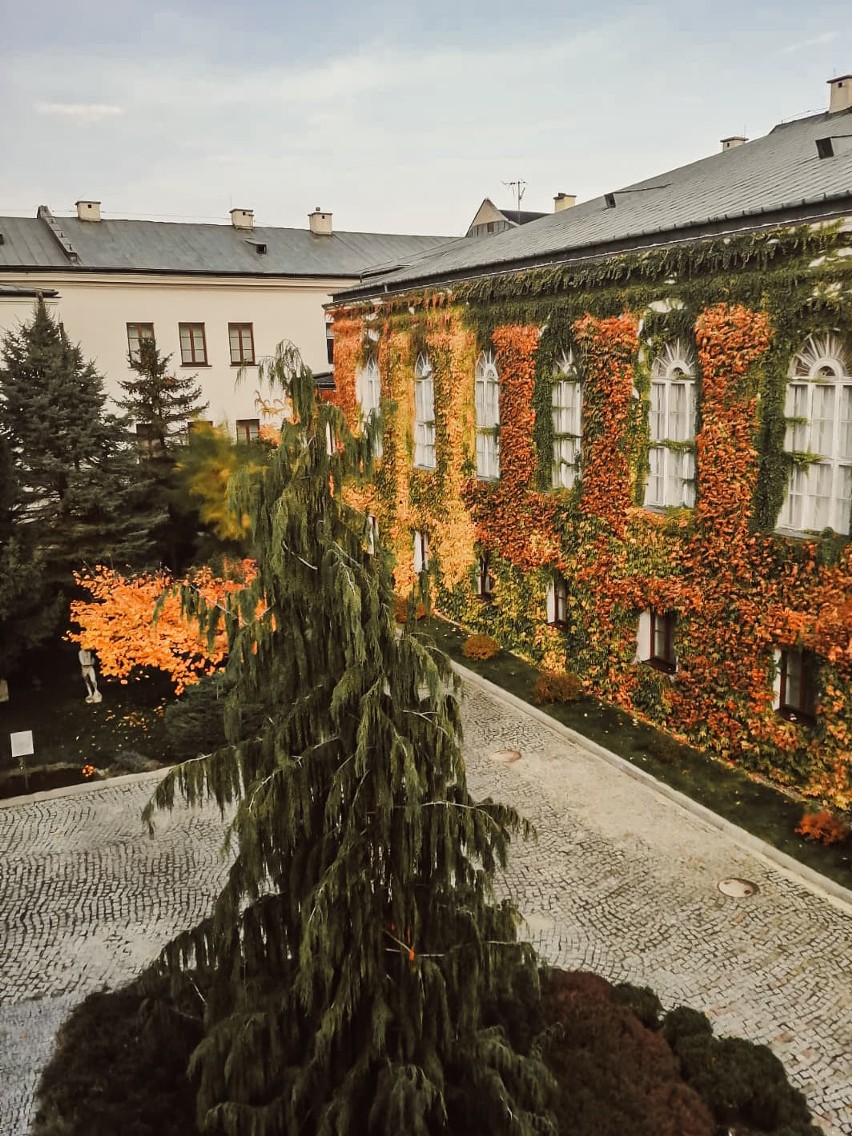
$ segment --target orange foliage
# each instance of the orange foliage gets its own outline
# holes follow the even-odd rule
[[[229,578],[218,578],[207,568],[197,569],[182,580],[176,581],[164,571],[126,577],[105,565],[75,574],[76,583],[90,593],[92,600],[77,600],[71,603],[70,618],[80,629],[68,632],[66,638],[97,654],[101,673],[126,683],[130,675],[139,668],[163,669],[170,677],[178,694],[218,667],[227,656],[228,640],[223,626],[218,630],[211,645],[195,622],[183,616],[176,588],[183,584],[196,588],[208,605],[224,604],[228,595],[241,590],[255,576],[254,561],[246,560],[238,564]],[[155,607],[162,596],[163,601],[155,624]]]
[[[827,845],[831,845],[844,842],[850,837],[850,827],[840,818],[831,813],[827,808],[819,811],[805,813],[795,831],[809,840],[814,841]]]

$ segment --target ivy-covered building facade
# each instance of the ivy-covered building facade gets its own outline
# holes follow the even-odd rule
[[[353,426],[379,415],[382,454],[371,485],[351,491],[395,560],[400,592],[426,578],[435,609],[552,669],[576,672],[589,692],[733,762],[846,808],[852,803],[852,584],[849,543],[852,508],[852,148],[832,141],[852,134],[851,78],[832,80],[830,112],[780,126],[763,138],[497,236],[464,241],[335,297],[335,398]]]

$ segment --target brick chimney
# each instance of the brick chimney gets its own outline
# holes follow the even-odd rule
[[[332,213],[321,211],[320,207],[316,206],[314,211],[308,215],[310,232],[315,235],[333,235],[332,218]]]
[[[830,98],[829,113],[831,114],[846,110],[852,107],[852,75],[848,74],[828,80],[830,88]]]
[[[100,201],[86,200],[81,199],[76,202],[77,213],[78,219],[85,221],[96,222],[101,222]]]
[[[576,195],[568,194],[561,192],[554,195],[554,212],[559,212],[574,206],[576,202]]]
[[[721,140],[721,146],[723,152],[739,147],[745,144],[749,140],[743,136],[729,136]]]
[[[244,230],[253,230],[254,224],[253,209],[234,208],[230,210],[231,223],[234,228]]]

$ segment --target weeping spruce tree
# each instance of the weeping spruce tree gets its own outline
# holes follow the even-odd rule
[[[170,944],[157,965],[177,980],[195,966],[208,973],[203,1039],[192,1057],[201,1130],[231,1136],[339,1136],[478,1132],[525,1134],[553,1131],[545,1106],[548,1078],[538,1056],[515,1053],[500,1028],[486,1025],[483,1008],[536,978],[533,951],[517,941],[515,909],[492,898],[492,877],[521,821],[508,807],[472,800],[466,787],[458,704],[452,675],[443,657],[411,632],[395,633],[389,565],[380,550],[371,555],[365,517],[342,502],[342,483],[370,469],[372,442],[349,435],[339,410],[317,400],[313,380],[293,350],[282,346],[267,370],[289,391],[294,412],[268,470],[237,479],[233,503],[250,518],[259,575],[240,601],[241,625],[233,632],[226,748],[173,770],[148,809],[171,807],[177,792],[191,803],[214,798],[223,808],[236,802],[229,833],[236,857],[211,917]],[[241,705],[263,706],[262,726],[249,734],[242,726]],[[237,614],[195,609],[209,623]]]

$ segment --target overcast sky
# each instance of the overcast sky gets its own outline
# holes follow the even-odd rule
[[[332,211],[338,229],[447,234],[463,232],[484,195],[505,206],[512,200],[502,182],[527,181],[523,208],[550,210],[555,192],[575,193],[582,200],[713,153],[728,133],[759,137],[781,120],[828,108],[827,78],[852,71],[852,4],[849,0],[676,2],[572,4],[566,0],[391,0],[177,0],[14,3],[0,0],[0,213],[32,215],[42,202],[58,213],[72,212],[77,197],[101,199],[105,216],[225,221],[231,206],[254,208],[256,224],[303,226],[314,205]]]

